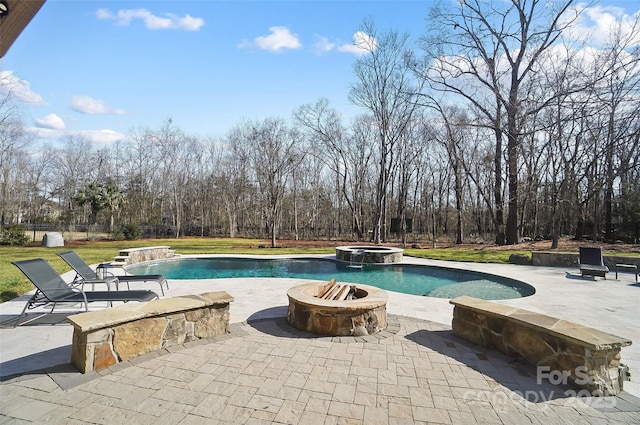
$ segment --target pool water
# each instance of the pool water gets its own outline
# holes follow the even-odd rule
[[[461,295],[466,295],[488,300],[506,299],[524,297],[534,294],[535,290],[532,286],[512,279],[470,271],[428,266],[403,264],[365,265],[360,269],[349,268],[346,263],[323,259],[270,259],[226,258],[192,258],[143,264],[130,267],[128,271],[134,274],[163,274],[169,279],[202,279],[260,277],[312,279],[327,281],[334,279],[340,282],[365,284],[387,290],[409,294],[445,298],[454,298]]]

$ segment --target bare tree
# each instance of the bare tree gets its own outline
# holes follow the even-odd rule
[[[372,212],[376,210],[376,205],[370,201],[375,193],[376,181],[375,163],[376,159],[376,146],[372,141],[376,139],[377,132],[371,116],[363,115],[354,119],[349,128],[345,152],[345,157],[350,171],[343,187],[344,195],[352,200],[353,209],[353,226],[361,239],[366,230],[365,223],[366,218],[373,216]]]
[[[345,128],[342,123],[341,115],[335,110],[329,107],[328,100],[323,98],[312,104],[303,105],[295,111],[294,118],[306,131],[309,149],[308,154],[316,157],[326,165],[332,173],[334,178],[334,189],[338,196],[335,202],[335,208],[338,212],[342,210],[345,201],[351,213],[351,229],[356,233],[358,240],[362,240],[364,236],[364,228],[362,206],[365,176],[370,166],[373,155],[371,143],[374,138],[372,120],[365,117],[356,118],[350,128]],[[338,216],[337,220],[339,227],[341,222]]]
[[[37,224],[49,216],[51,205],[52,171],[53,157],[50,145],[43,145],[36,154],[32,155],[26,165],[26,178],[23,184],[16,189],[20,194],[21,198],[25,199],[28,206],[27,210],[28,212],[27,222],[33,225],[33,239],[35,242]]]
[[[123,188],[129,202],[128,215],[128,221],[133,224],[150,224],[160,222],[159,215],[155,210],[157,196],[159,189],[156,184],[158,174],[164,159],[158,154],[158,145],[155,141],[153,129],[147,128],[141,128],[130,131],[130,141],[125,150],[126,154],[120,160],[120,169],[125,171]]]
[[[374,119],[371,124],[375,126],[379,165],[376,188],[373,239],[374,243],[380,243],[386,235],[386,217],[388,202],[387,197],[390,180],[390,173],[394,165],[397,146],[407,130],[408,126],[414,118],[417,107],[416,98],[421,89],[414,78],[408,59],[412,56],[408,46],[408,34],[401,35],[393,31],[382,34],[379,38],[373,22],[364,22],[362,32],[368,36],[363,37],[359,46],[367,53],[357,60],[353,68],[358,82],[352,85],[349,95],[350,102],[367,109]]]
[[[424,75],[430,82],[433,89],[457,95],[480,111],[495,134],[495,185],[494,194],[497,213],[495,217],[497,243],[518,243],[518,151],[522,138],[523,125],[531,111],[528,104],[527,94],[523,89],[527,80],[538,71],[541,56],[557,42],[562,33],[578,16],[569,9],[574,0],[566,0],[556,3],[540,0],[511,0],[499,3],[476,0],[462,0],[454,6],[447,7],[435,6],[430,15],[431,32],[423,39],[422,46],[433,61],[430,69]],[[508,213],[505,240],[502,234],[502,214],[501,183],[502,165],[501,161],[503,137],[507,139]]]
[[[256,183],[260,189],[260,193],[263,198],[267,222],[269,229],[272,247],[276,247],[276,240],[278,224],[280,218],[282,202],[293,170],[303,158],[301,147],[302,137],[295,129],[289,128],[283,120],[275,118],[268,118],[260,122],[251,123],[244,127],[245,132],[241,140],[245,156],[248,160],[256,177]]]
[[[238,126],[230,131],[223,139],[223,146],[220,156],[219,166],[215,173],[216,177],[215,181],[220,192],[222,200],[227,217],[230,237],[235,237],[239,219],[238,215],[245,207],[242,200],[247,197],[250,192],[249,169],[249,161],[247,149],[245,149],[247,133],[248,129]]]
[[[625,171],[629,164],[624,156],[631,157],[638,146],[628,143],[634,140],[634,135],[637,131],[638,101],[640,97],[640,49],[637,35],[640,31],[640,14],[628,27],[619,21],[612,30],[611,36],[603,49],[599,51],[595,61],[596,82],[594,86],[595,102],[604,119],[603,138],[605,171],[606,179],[604,183],[604,238],[609,241],[614,242],[614,183]]]
[[[408,209],[410,204],[409,199],[413,187],[417,182],[418,177],[420,174],[421,157],[425,154],[427,145],[432,139],[431,129],[427,127],[422,119],[414,119],[408,126],[399,141],[398,146],[397,160],[391,173],[396,176],[397,186],[397,193],[396,197],[397,204],[396,215],[397,231],[404,247],[406,245],[407,223],[407,218],[410,217]]]
[[[294,206],[285,209],[293,212],[293,217],[289,216],[293,221],[292,225],[295,239],[307,239],[318,236],[317,225],[325,217],[333,216],[335,214],[326,214],[326,211],[334,210],[332,202],[326,202],[331,198],[326,194],[332,194],[339,190],[333,186],[333,177],[318,155],[311,155],[312,149],[308,149],[303,161],[292,171],[292,191],[289,204]]]
[[[429,105],[439,114],[440,122],[438,127],[433,129],[435,140],[446,150],[448,161],[448,165],[451,169],[454,181],[453,183],[454,189],[456,216],[456,244],[462,244],[464,239],[463,220],[464,189],[465,185],[464,180],[464,145],[468,143],[468,136],[465,131],[468,119],[465,113],[458,108],[451,106],[443,105],[441,101],[434,99]]]
[[[3,88],[0,92],[0,225],[4,226],[15,221],[20,214],[18,209],[19,205],[16,201],[15,195],[18,195],[11,188],[17,186],[15,171],[22,156],[26,154],[26,150],[33,138],[25,131],[22,123],[20,107],[12,96],[11,91]],[[0,89],[3,85],[0,80]]]
[[[335,202],[337,211],[341,211],[341,205],[346,201],[353,213],[354,208],[351,199],[347,196],[341,196],[344,192],[344,187],[350,170],[345,157],[345,150],[346,138],[341,116],[338,111],[330,107],[329,102],[326,98],[321,98],[314,104],[306,104],[295,110],[293,116],[294,120],[302,129],[307,141],[309,155],[315,156],[333,172],[334,182],[334,190],[331,192]],[[338,226],[340,222],[338,217]]]
[[[63,141],[61,147],[55,150],[54,155],[54,162],[52,170],[54,177],[55,186],[53,191],[65,213],[65,222],[72,225],[76,224],[77,216],[75,197],[78,190],[83,184],[94,180],[97,175],[93,166],[93,156],[94,150],[89,139],[83,136],[77,135],[69,135]]]
[[[160,185],[158,188],[161,195],[160,201],[161,205],[161,217],[163,225],[171,224],[173,227],[173,233],[177,239],[181,235],[182,217],[182,206],[181,199],[183,194],[182,192],[185,175],[185,170],[181,168],[189,165],[184,163],[183,157],[188,150],[185,142],[186,137],[183,131],[173,124],[173,120],[169,117],[158,130],[153,133],[154,141],[158,148],[158,153],[163,160],[160,164]]]

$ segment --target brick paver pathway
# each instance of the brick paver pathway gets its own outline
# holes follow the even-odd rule
[[[0,385],[0,423],[119,424],[270,424],[475,424],[596,424],[601,423],[640,424],[640,400],[626,393],[606,398],[576,397],[573,390],[536,382],[535,368],[453,337],[448,326],[414,318],[391,316],[388,330],[374,337],[358,338],[320,338],[291,329],[283,319],[266,319],[231,325],[231,334],[204,341],[198,341],[163,352],[140,357],[98,374],[81,375],[71,370],[54,370],[9,379]]]

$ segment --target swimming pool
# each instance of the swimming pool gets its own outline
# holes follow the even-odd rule
[[[510,299],[533,295],[536,291],[532,286],[516,280],[477,272],[448,268],[408,264],[365,264],[362,269],[349,268],[346,263],[325,259],[268,259],[216,257],[212,258],[191,258],[142,264],[129,267],[128,271],[134,274],[163,274],[169,279],[203,279],[257,277],[292,278],[313,279],[327,281],[333,278],[340,282],[356,283],[374,286],[382,289],[409,294],[443,298],[454,298],[461,295],[466,295],[488,300]]]

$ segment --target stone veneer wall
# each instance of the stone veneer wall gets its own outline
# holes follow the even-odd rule
[[[375,287],[360,284],[356,285],[358,291],[366,294],[366,297],[345,301],[324,300],[316,297],[324,285],[316,283],[307,283],[290,288],[287,293],[289,304],[287,314],[287,322],[297,329],[319,335],[340,336],[361,336],[372,335],[387,328],[387,295],[385,291]]]
[[[557,252],[540,252],[532,251],[532,257],[531,264],[535,266],[577,266],[578,264],[579,254],[575,253]],[[604,261],[611,271],[615,272],[615,264],[634,264],[640,269],[640,257],[621,256],[609,255],[603,255]]]
[[[520,309],[466,296],[462,296],[450,301],[454,306],[452,329],[454,335],[477,344],[499,351],[513,357],[522,358],[532,365],[548,367],[547,371],[554,371],[566,374],[569,382],[588,390],[594,395],[614,395],[623,390],[623,379],[620,374],[621,347],[630,345],[631,341],[575,323]]]
[[[365,263],[378,264],[384,264],[401,263],[403,260],[403,252],[395,252],[389,253],[382,251],[367,251],[364,261]]]
[[[356,257],[357,262],[361,262],[367,264],[380,264],[401,263],[403,260],[403,254],[404,250],[401,248],[377,246],[364,246],[345,246],[336,248],[336,259],[340,261],[351,262],[353,254],[363,251],[365,252],[364,257]]]
[[[229,303],[234,300],[227,292],[212,292],[204,294],[154,300],[147,303],[130,302],[117,307],[69,316],[68,320],[74,327],[72,347],[71,363],[83,373],[100,370],[120,362],[126,361],[144,354],[198,339],[208,338],[228,333],[229,319]]]
[[[129,265],[142,262],[171,258],[175,256],[174,251],[170,249],[170,246],[155,246],[151,247],[129,248],[128,249],[119,250],[119,255],[115,260],[124,261],[126,265]]]

